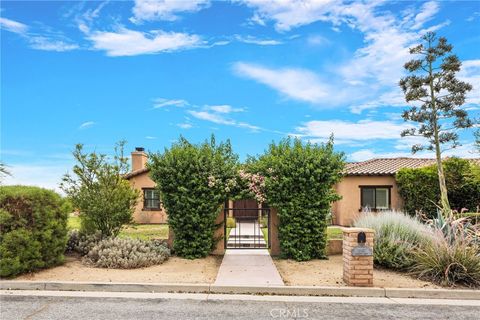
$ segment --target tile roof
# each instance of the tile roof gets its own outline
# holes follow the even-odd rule
[[[347,175],[361,176],[364,175],[393,175],[403,168],[418,168],[435,164],[437,160],[430,158],[417,158],[400,157],[396,158],[376,158],[360,162],[352,162],[346,164],[345,173]],[[143,168],[128,173],[124,176],[127,180],[143,173],[149,172],[149,168]],[[480,165],[480,158],[468,159],[478,165]]]
[[[400,158],[377,158],[364,161],[363,162],[347,163],[345,171],[345,175],[354,175],[358,176],[365,175],[393,175],[397,173],[400,169],[405,168],[417,168],[432,165],[436,163],[436,159],[399,157]]]
[[[142,168],[128,173],[124,175],[125,180],[126,179],[129,179],[140,174],[147,172],[149,172],[149,169],[147,168]]]

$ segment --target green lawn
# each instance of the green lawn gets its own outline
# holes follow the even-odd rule
[[[339,227],[332,227],[332,226],[327,228],[327,239],[342,239],[343,237],[343,233],[341,228]]]
[[[127,237],[145,240],[156,239],[168,239],[168,225],[164,224],[133,224],[125,226],[121,232],[120,231],[119,237],[123,238]],[[80,221],[78,217],[70,217],[68,221],[68,226],[71,230],[80,228]]]

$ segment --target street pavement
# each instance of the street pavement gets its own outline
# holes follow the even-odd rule
[[[0,319],[99,319],[103,320],[116,319],[170,319],[174,320],[195,319],[316,319],[436,319],[480,319],[480,301],[456,300],[398,299],[380,298],[330,297],[259,296],[245,295],[183,294],[157,293],[59,292],[47,291],[0,291]]]

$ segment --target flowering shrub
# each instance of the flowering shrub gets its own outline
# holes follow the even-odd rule
[[[248,172],[256,172],[258,176],[251,176],[250,189],[261,194],[261,199],[266,200],[269,205],[277,209],[280,222],[278,227],[281,252],[283,257],[292,258],[299,261],[326,257],[326,231],[327,223],[326,218],[330,210],[331,203],[339,198],[333,188],[334,184],[340,180],[344,165],[343,154],[334,152],[332,141],[324,145],[310,144],[304,144],[298,139],[292,140],[286,139],[277,144],[273,143],[265,153],[256,159],[250,159],[247,164]]]
[[[168,149],[161,153],[151,154],[149,160],[150,176],[157,185],[161,193],[162,203],[168,214],[168,222],[175,235],[173,247],[177,255],[187,258],[198,258],[207,256],[220,239],[216,239],[214,235],[216,229],[221,227],[215,223],[216,218],[220,212],[221,205],[226,201],[236,187],[235,180],[237,175],[238,157],[233,153],[229,142],[216,144],[213,135],[211,141],[196,145],[192,144],[182,137]]]

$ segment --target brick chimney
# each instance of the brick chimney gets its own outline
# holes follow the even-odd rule
[[[142,147],[137,147],[134,149],[136,150],[131,153],[132,167],[132,171],[134,171],[145,168],[147,160],[147,155],[144,150],[146,150]]]

